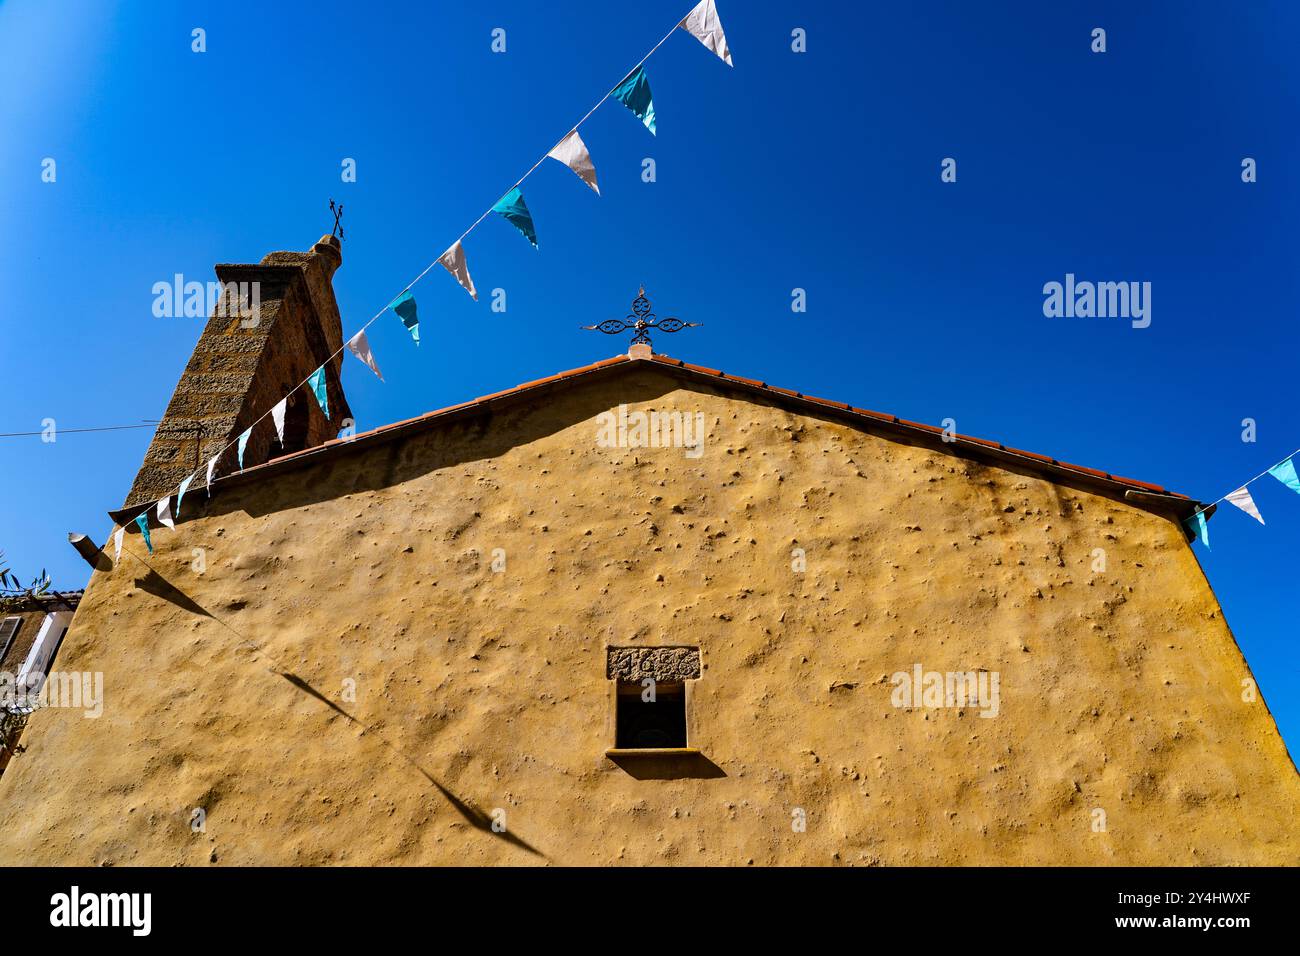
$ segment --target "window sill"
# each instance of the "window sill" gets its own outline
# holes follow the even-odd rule
[[[638,757],[693,756],[702,753],[698,748],[690,747],[671,747],[669,748],[610,748],[605,751],[606,757]]]

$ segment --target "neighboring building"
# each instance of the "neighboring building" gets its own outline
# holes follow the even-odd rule
[[[245,470],[188,493],[175,531],[154,530],[152,559],[133,533],[117,566],[94,572],[64,650],[64,666],[105,675],[102,717],[51,707],[33,715],[23,752],[0,781],[0,861],[85,864],[408,863],[471,864],[1297,864],[1300,779],[1180,525],[1196,503],[1158,487],[686,363],[634,346],[632,352],[342,440],[331,440],[311,396],[294,396],[300,425],[290,453],[277,457],[269,422],[255,430]],[[119,522],[237,434],[328,356],[342,337],[328,277],[342,259],[325,239],[308,256],[272,255],[261,328],[214,317],[203,332]],[[331,432],[346,413],[336,363],[330,364]],[[200,454],[183,439],[197,421],[205,424]],[[266,266],[223,267],[255,282]]]
[[[8,611],[0,615],[0,774],[4,771],[16,748],[31,709],[26,702],[27,696],[39,694],[75,613],[82,591],[46,593],[12,601]]]

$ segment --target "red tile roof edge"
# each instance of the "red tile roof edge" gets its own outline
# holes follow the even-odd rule
[[[318,455],[324,450],[378,437],[437,419],[469,407],[489,403],[533,389],[571,380],[606,368],[631,362],[644,361],[720,380],[728,384],[828,408],[873,422],[916,431],[926,435],[942,434],[943,430],[933,426],[901,419],[897,416],[854,407],[848,403],[820,398],[777,386],[726,374],[722,371],[692,364],[660,354],[653,354],[650,359],[634,359],[626,355],[618,355],[601,361],[522,384],[408,419],[378,427],[345,439],[332,439],[320,445],[282,456],[215,480],[214,486],[238,477],[247,476],[300,459]],[[1067,463],[1050,457],[967,435],[954,434],[954,444],[963,442],[993,449],[1007,455],[1026,458],[1051,470],[1104,480],[1141,492],[1172,497],[1194,504],[1193,499],[1153,483],[1127,478],[1084,466]]]

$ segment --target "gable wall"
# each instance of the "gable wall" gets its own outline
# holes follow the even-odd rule
[[[1250,675],[1198,566],[1175,524],[1127,505],[710,390],[689,389],[660,371],[643,368],[580,382],[534,405],[451,425],[353,455],[331,454],[301,470],[219,492],[206,513],[154,534],[153,574],[133,557],[93,577],[59,657],[61,669],[103,670],[106,700],[99,720],[58,709],[36,713],[24,737],[28,749],[0,779],[0,862],[155,863],[886,863],[1300,863],[1300,782],[1263,702],[1242,702],[1241,681]],[[685,645],[699,646],[704,676],[690,686],[690,741],[704,757],[684,765],[613,762],[607,646]],[[616,405],[704,413],[708,435],[698,460],[677,449],[599,448],[595,415]],[[1000,714],[892,706],[890,676],[918,664],[935,671],[988,669],[1000,675]],[[509,841],[482,827],[504,809]],[[367,730],[311,695],[306,685],[357,717]],[[206,832],[191,831],[192,808],[205,808]],[[792,549],[805,550],[807,571],[792,571]],[[1107,571],[1093,573],[1094,548],[1106,550]],[[1106,832],[1093,832],[1094,808],[1106,811]],[[806,813],[806,832],[791,830],[796,807]],[[499,547],[507,569],[490,568]],[[126,550],[145,555],[137,534]]]

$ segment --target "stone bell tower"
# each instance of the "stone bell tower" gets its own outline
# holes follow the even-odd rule
[[[207,460],[265,414],[288,393],[342,348],[342,327],[331,278],[342,262],[339,240],[325,235],[307,252],[273,251],[256,264],[217,264],[215,272],[224,292],[212,313],[181,376],[123,506],[144,505],[173,491],[189,474],[199,471],[192,488],[202,488]],[[285,454],[320,444],[336,436],[351,413],[339,379],[344,356],[340,352],[326,367],[328,421],[306,386],[289,396],[282,447],[270,416],[255,427],[244,456],[245,468]],[[227,474],[238,467],[235,447],[223,453],[216,474]]]

